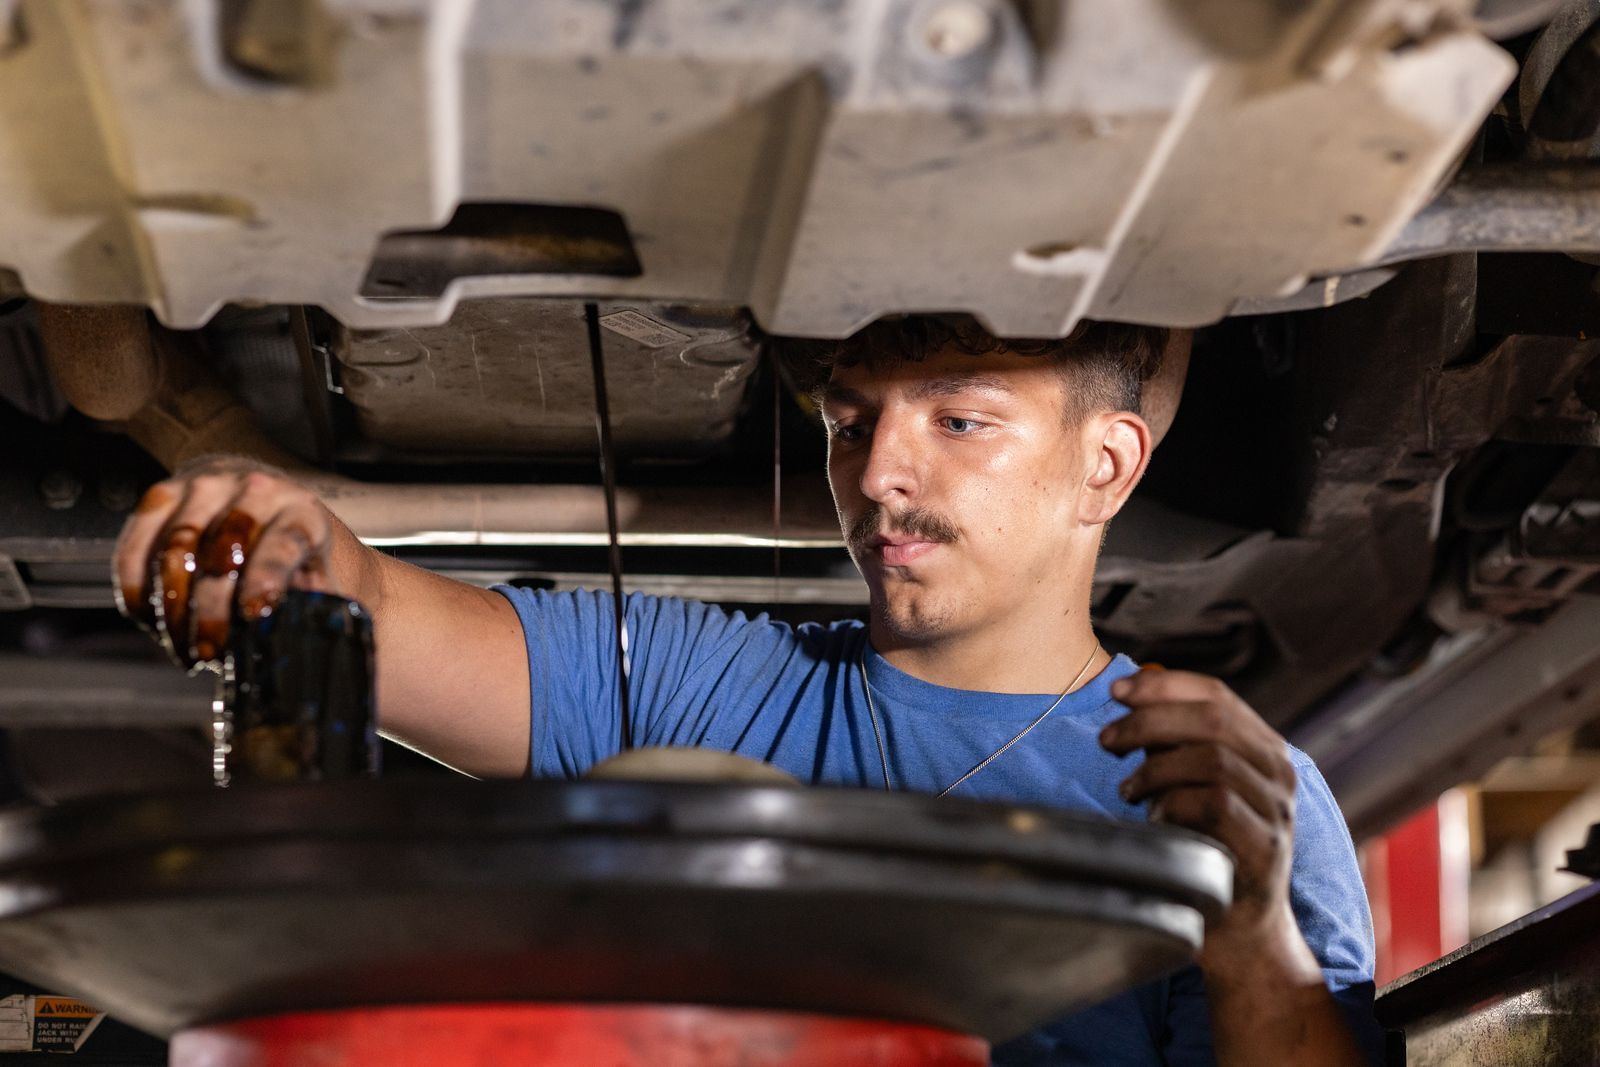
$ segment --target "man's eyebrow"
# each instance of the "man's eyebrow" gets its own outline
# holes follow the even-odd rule
[[[931,378],[917,383],[908,390],[908,396],[912,401],[951,396],[970,391],[1014,395],[1015,391],[1003,377],[990,374],[975,373]]]
[[[824,404],[830,404],[860,406],[871,406],[871,402],[866,395],[854,389],[830,383],[823,389],[821,399]]]
[[[952,396],[967,392],[986,392],[1015,396],[1015,390],[1003,377],[991,374],[973,373],[938,376],[918,381],[907,389],[907,398],[915,402],[929,399]],[[862,392],[845,386],[829,383],[822,392],[821,399],[824,404],[872,407],[875,403]]]

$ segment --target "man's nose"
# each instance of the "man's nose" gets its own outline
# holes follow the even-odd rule
[[[869,499],[882,505],[896,499],[906,501],[915,499],[920,483],[920,467],[913,433],[903,420],[881,415],[874,428],[861,478],[861,492]]]

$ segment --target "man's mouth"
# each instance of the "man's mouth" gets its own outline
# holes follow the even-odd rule
[[[878,535],[871,538],[868,543],[870,549],[879,555],[886,566],[905,566],[925,556],[940,546],[943,542],[895,535]]]
[[[926,508],[911,508],[892,516],[880,507],[874,507],[861,514],[846,530],[846,537],[859,559],[869,554],[874,555],[887,567],[903,567],[927,556],[940,546],[959,540],[959,530],[948,520]]]

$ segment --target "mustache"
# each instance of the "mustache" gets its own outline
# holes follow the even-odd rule
[[[886,529],[920,540],[943,543],[956,541],[959,537],[959,530],[951,520],[927,508],[915,506],[890,517],[888,523],[884,522],[885,511],[882,507],[874,505],[854,522],[846,533],[847,542],[854,548],[865,549],[872,538]]]

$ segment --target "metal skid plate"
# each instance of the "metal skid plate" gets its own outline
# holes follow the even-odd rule
[[[85,802],[0,815],[0,969],[80,995],[119,1018],[162,1036],[197,1024],[290,1011],[381,1004],[499,1001],[650,1001],[802,1010],[927,1023],[1000,1040],[1184,964],[1230,896],[1232,864],[1217,846],[1183,831],[1034,809],[853,790],[612,782],[480,782],[445,780],[324,783]]]
[[[1241,299],[1294,293],[1314,274],[1373,263],[1447,174],[1515,71],[1513,60],[1471,28],[1469,0],[1042,0],[663,0],[598,4],[590,0],[25,0],[1,5],[0,108],[0,273],[49,301],[146,303],[170,326],[197,327],[227,301],[321,305],[353,329],[439,325],[463,296],[533,295],[676,301],[750,308],[768,330],[838,337],[888,311],[972,310],[1002,335],[1061,335],[1081,316],[1177,326],[1216,321]]]
[[[424,455],[592,457],[595,446],[593,375],[589,360],[582,303],[539,298],[463,302],[450,322],[442,326],[370,331],[339,330],[334,346],[345,394],[357,410],[365,437],[392,447]],[[599,307],[606,354],[621,371],[613,375],[609,390],[615,442],[619,455],[661,460],[702,458],[731,434],[759,355],[745,316],[736,309],[606,304]]]

